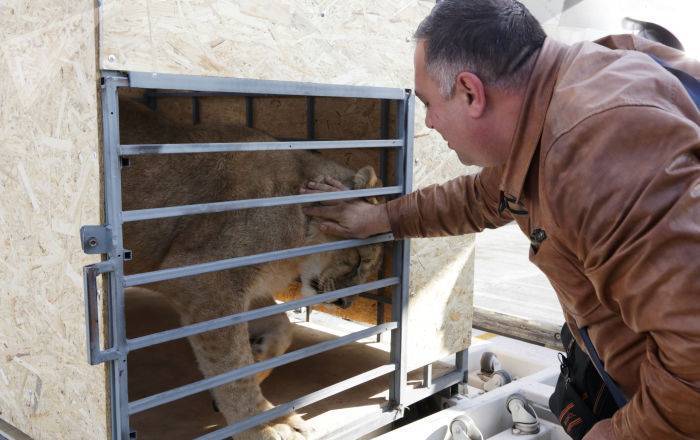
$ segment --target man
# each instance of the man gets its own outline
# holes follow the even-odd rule
[[[322,218],[325,231],[343,237],[364,237],[392,230],[396,238],[467,234],[515,221],[531,241],[530,259],[550,278],[578,344],[583,347],[579,329],[585,328],[608,373],[629,400],[613,417],[596,423],[585,439],[655,439],[700,438],[700,172],[700,114],[681,83],[642,50],[699,79],[700,65],[675,50],[631,36],[608,37],[598,44],[587,42],[567,46],[548,38],[526,8],[514,0],[444,0],[437,5],[416,31],[415,93],[426,106],[426,125],[438,131],[463,163],[483,166],[482,172],[428,187],[379,206],[356,200],[306,208],[307,214]],[[343,190],[339,183],[327,178],[308,183],[302,192]]]

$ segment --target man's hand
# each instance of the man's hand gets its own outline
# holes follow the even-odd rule
[[[390,226],[387,212],[384,204],[375,205],[360,199],[321,202],[320,206],[310,206],[302,208],[305,214],[320,219],[319,227],[322,232],[345,238],[366,238],[372,235],[390,231]],[[299,191],[303,194],[336,191],[346,191],[350,189],[332,177],[323,176],[306,183]]]

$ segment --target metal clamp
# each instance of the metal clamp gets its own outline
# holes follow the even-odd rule
[[[87,254],[98,254],[111,252],[112,248],[112,239],[111,228],[100,225],[86,225],[81,227],[80,234],[83,251]]]
[[[98,294],[97,279],[99,275],[113,271],[114,267],[112,262],[109,260],[83,267],[85,302],[86,333],[88,360],[91,365],[96,365],[102,362],[113,360],[118,358],[118,353],[115,348],[111,348],[104,350],[100,349],[99,333],[98,310],[97,298]]]

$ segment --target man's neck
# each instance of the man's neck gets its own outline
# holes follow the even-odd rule
[[[491,89],[487,92],[490,103],[488,112],[482,122],[485,136],[492,140],[488,143],[496,150],[498,160],[498,164],[504,164],[507,160],[511,152],[513,138],[517,125],[524,99],[524,90],[513,90]]]

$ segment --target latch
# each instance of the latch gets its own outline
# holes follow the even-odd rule
[[[113,249],[111,228],[100,225],[86,225],[81,227],[80,234],[83,252],[87,254],[105,254],[110,253]]]
[[[100,336],[98,306],[98,294],[97,277],[102,274],[111,273],[114,269],[114,265],[111,260],[108,260],[83,267],[85,303],[86,333],[88,360],[91,365],[95,365],[107,361],[117,359],[119,355],[115,347],[110,347],[103,350],[100,347]]]

